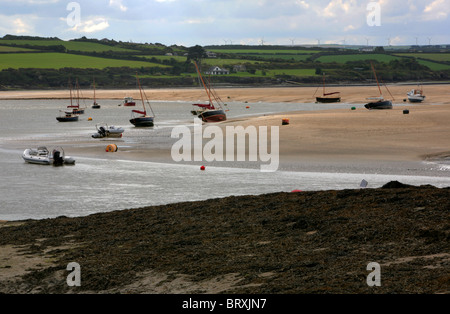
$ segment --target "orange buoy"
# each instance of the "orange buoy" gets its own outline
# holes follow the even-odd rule
[[[247,109],[251,108],[249,107],[251,106],[246,106]]]
[[[282,118],[282,125],[289,125],[290,122],[288,118],[284,118],[283,120]]]
[[[201,166],[200,169],[200,170],[204,171],[206,169],[205,166]]]
[[[109,144],[106,148],[106,152],[117,152],[118,148],[116,144]]]

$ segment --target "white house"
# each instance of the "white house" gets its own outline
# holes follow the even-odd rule
[[[229,70],[221,68],[218,66],[214,66],[210,68],[205,72],[205,74],[210,75],[226,75],[230,73]]]

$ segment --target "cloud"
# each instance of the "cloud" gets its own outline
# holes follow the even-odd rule
[[[109,2],[109,6],[118,8],[119,9],[121,10],[119,11],[125,12],[129,9],[128,8],[122,4],[122,0],[110,0]]]
[[[431,3],[432,4],[427,5],[423,11],[424,15],[424,17],[423,15],[424,20],[439,20],[446,19],[450,12],[450,1],[446,0],[436,0]]]
[[[13,22],[14,28],[14,32],[18,34],[26,34],[31,32],[33,28],[33,27],[25,22],[24,22],[22,18],[16,18]]]
[[[96,17],[98,18],[93,18],[89,20],[84,21],[76,25],[71,29],[74,31],[81,33],[93,33],[105,30],[106,29],[110,26],[108,22],[105,18],[101,17]]]

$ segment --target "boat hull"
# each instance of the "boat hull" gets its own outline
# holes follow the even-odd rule
[[[316,97],[316,101],[320,103],[334,103],[342,101],[340,97]]]
[[[60,122],[75,122],[79,120],[78,116],[71,116],[69,117],[57,117],[56,119]]]
[[[25,162],[32,164],[45,165],[49,165],[60,166],[65,164],[68,165],[75,165],[75,159],[69,156],[65,156],[59,151],[55,150],[52,155],[45,147],[43,151],[38,148],[37,150],[33,149],[27,149],[23,152],[22,157]]]
[[[220,109],[218,110],[207,110],[201,113],[198,117],[199,118],[204,122],[217,122],[226,121],[227,119],[224,110]]]
[[[415,103],[419,103],[424,101],[425,100],[425,96],[409,96],[408,98],[409,102]]]
[[[368,103],[365,106],[366,109],[373,110],[391,109],[393,108],[392,103],[392,102],[388,100],[386,101],[380,101]]]
[[[130,119],[130,123],[137,127],[153,127],[154,125],[154,121],[153,117],[138,117]]]

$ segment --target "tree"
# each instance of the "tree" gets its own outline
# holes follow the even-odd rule
[[[207,57],[206,50],[205,52],[204,48],[198,45],[188,48],[187,62],[195,61],[196,63],[200,64],[202,59],[206,57]]]

